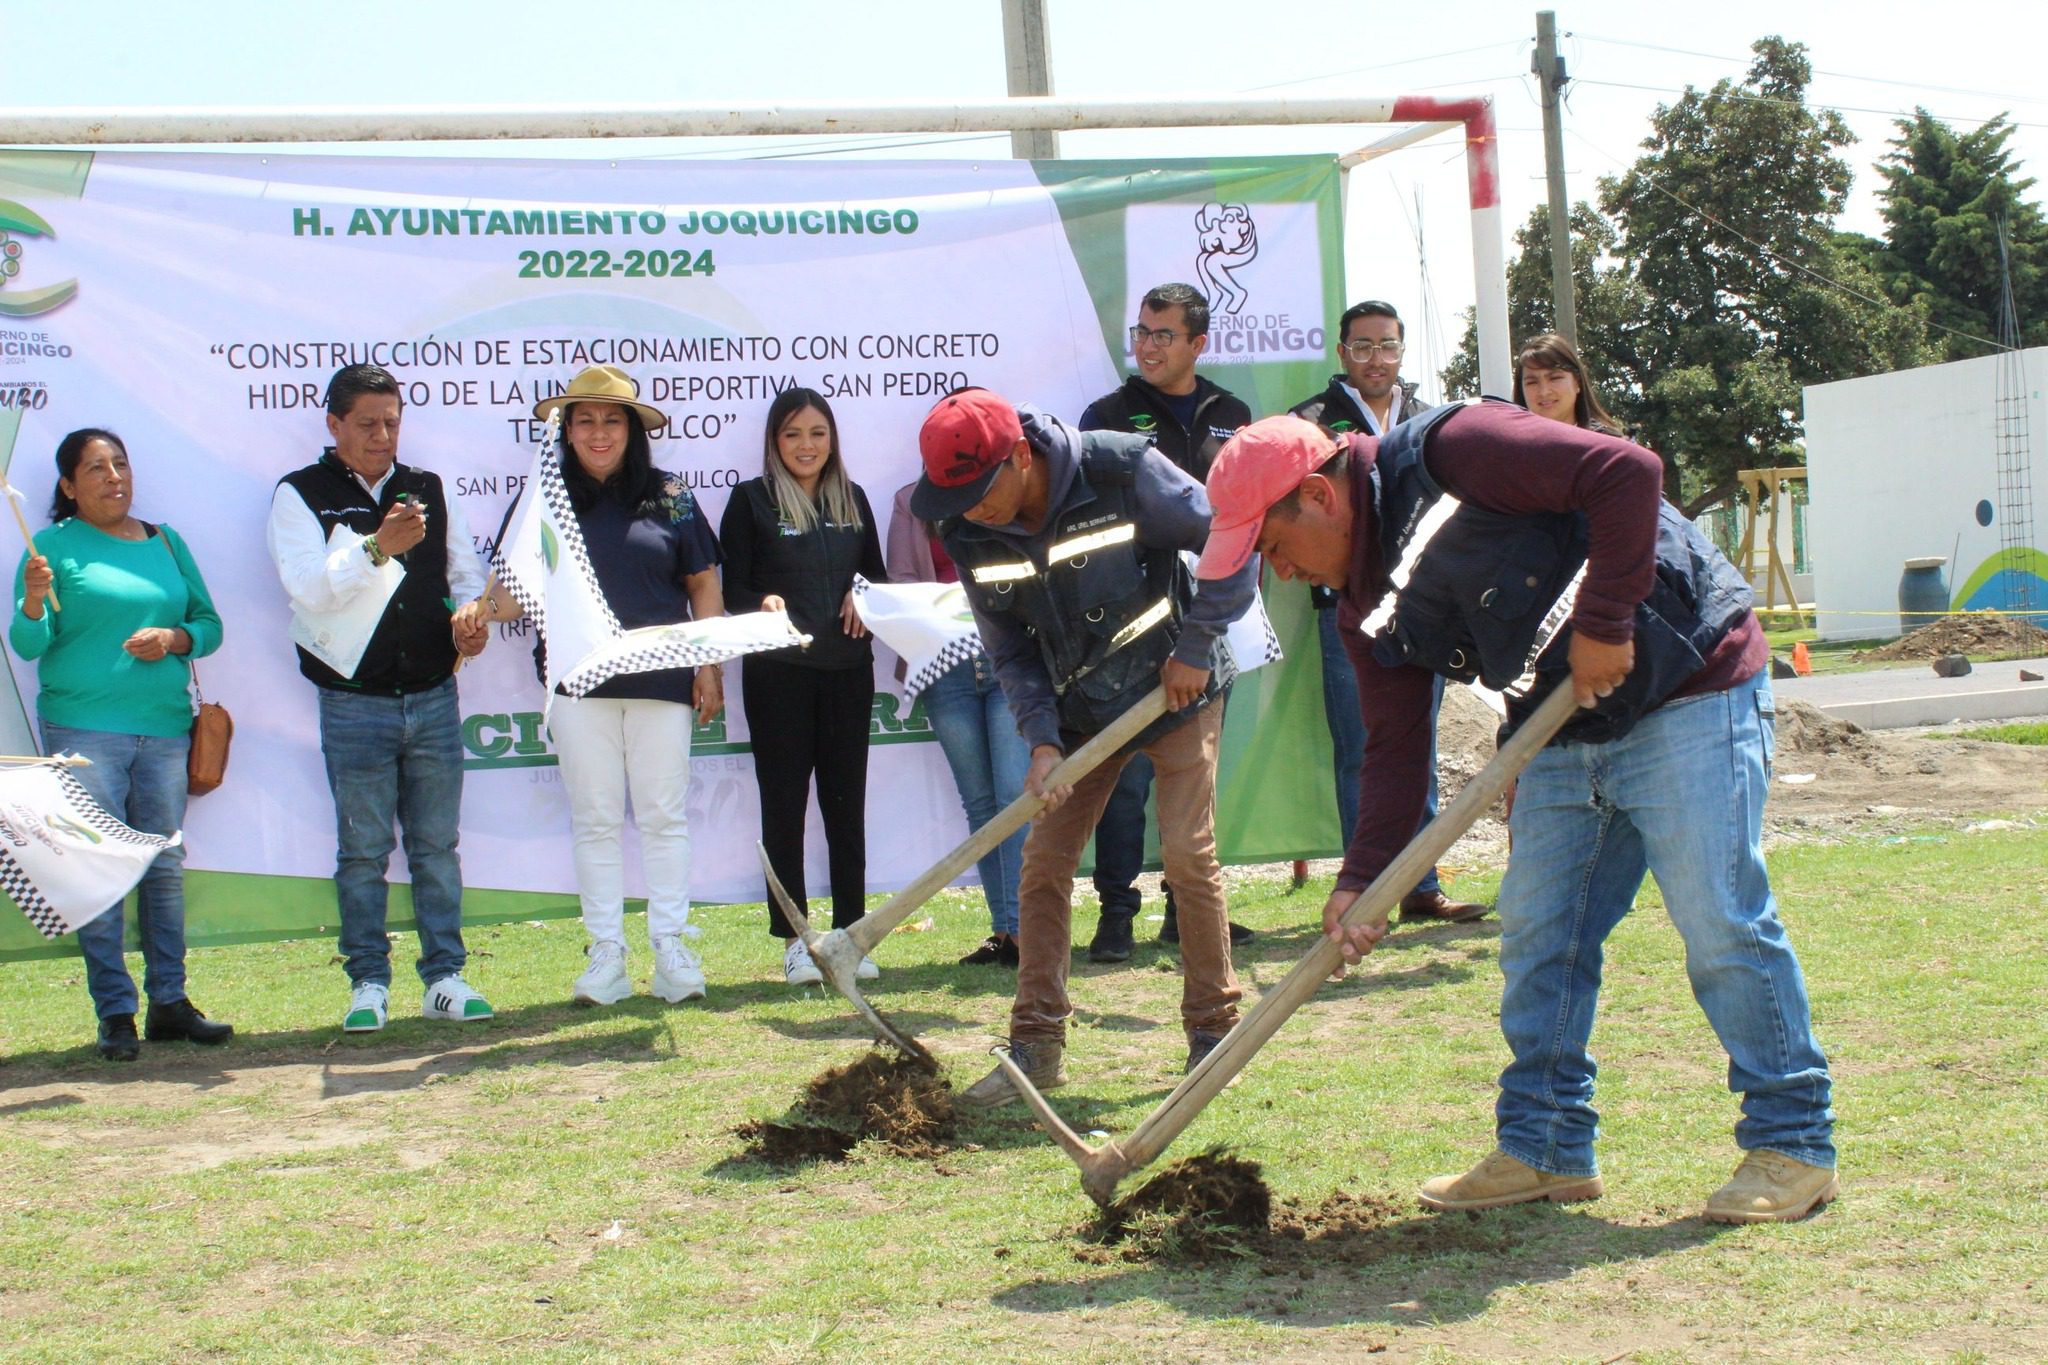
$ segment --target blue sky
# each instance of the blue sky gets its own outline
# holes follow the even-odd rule
[[[1005,93],[999,0],[790,0],[780,3],[614,0],[596,6],[460,0],[356,0],[346,5],[293,5],[261,0],[145,4],[0,0],[7,106],[739,103],[998,99]],[[1752,40],[1773,32],[1808,43],[1818,72],[1813,99],[1839,107],[1864,142],[1850,150],[1859,192],[1846,226],[1877,230],[1869,163],[1883,152],[1891,118],[1918,105],[1967,125],[2005,110],[2023,126],[2015,143],[2032,171],[2048,166],[2048,97],[2035,64],[2048,39],[2048,7],[1960,0],[1942,6],[1733,1],[1695,8],[1595,0],[1556,7],[1574,86],[1566,119],[1566,157],[1575,199],[1633,157],[1657,103],[1743,69]],[[1056,92],[1075,97],[1491,93],[1499,105],[1507,231],[1543,196],[1540,121],[1528,69],[1536,5],[1492,2],[1396,7],[1328,0],[1190,0],[1174,6],[1049,0]],[[1351,176],[1347,270],[1351,293],[1391,298],[1413,319],[1435,317],[1447,346],[1472,292],[1461,147],[1448,138],[1372,163]],[[1381,132],[1356,126],[1066,134],[1065,155],[1134,157],[1350,151]],[[828,152],[822,139],[771,139],[744,143],[560,144],[522,154],[692,157]],[[1008,138],[858,138],[857,156],[1007,156]],[[1424,298],[1419,258],[1425,253],[1434,293]]]

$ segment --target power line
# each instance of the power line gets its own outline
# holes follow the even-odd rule
[[[1623,162],[1573,129],[1566,129],[1580,142],[1615,165],[1626,167],[1631,174],[1640,174],[1649,185],[1695,215],[1760,252],[1826,286],[1867,304],[1902,312],[1912,311],[1891,300],[1866,294],[1819,272],[1791,257],[1757,241],[1666,187],[1659,177]],[[1923,319],[1924,325],[1930,329],[1965,339],[1987,347],[1995,353],[2003,348],[1999,342],[1937,323],[1930,319]]]
[[[1504,47],[1519,47],[1527,40],[1516,39],[1506,42],[1495,42],[1443,52],[1349,68],[1343,70],[1240,89],[1237,93],[1246,94],[1333,79],[1397,67],[1490,51]]]
[[[1911,118],[1915,115],[1907,110],[1819,103],[1800,100],[1788,100],[1730,89],[1726,91],[1709,92],[1725,97],[1749,102],[1842,113],[1852,112],[1881,115],[1901,119]],[[1671,87],[1598,80],[1585,77],[1573,77],[1572,84],[1606,87],[1682,96],[1692,91],[1694,87],[1675,89]],[[1930,117],[1950,124],[1985,123],[1988,119],[1975,119],[1928,113]],[[2048,123],[2007,120],[2008,126],[2016,128],[2048,128]]]
[[[1887,85],[1952,94],[1968,95],[2032,105],[2048,103],[2038,95],[2023,95],[1863,75],[1815,68],[1814,75],[1865,83]],[[1738,57],[1644,42],[1611,38],[1575,31],[1570,35],[1583,41],[1691,56],[1729,63],[1748,63],[1753,57]]]

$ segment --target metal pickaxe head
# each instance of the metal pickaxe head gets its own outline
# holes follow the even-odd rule
[[[1114,1202],[1116,1189],[1121,1180],[1147,1162],[1134,1159],[1113,1138],[1099,1148],[1090,1146],[1061,1118],[1014,1060],[1005,1046],[991,1049],[1000,1068],[1044,1129],[1081,1170],[1083,1191],[1099,1206],[1107,1210]]]
[[[802,909],[797,906],[779,880],[764,846],[756,844],[770,892],[828,982],[855,1007],[879,1040],[893,1046],[936,1076],[941,1069],[937,1059],[917,1040],[885,1019],[862,995],[857,984],[857,970],[867,950],[845,930],[835,929],[823,934],[817,932]]]

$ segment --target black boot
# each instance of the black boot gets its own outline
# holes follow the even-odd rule
[[[1088,958],[1092,963],[1109,964],[1125,962],[1131,957],[1133,950],[1133,915],[1105,911],[1100,916],[1095,934],[1088,948]]]
[[[132,1013],[102,1017],[99,1021],[97,1048],[102,1058],[112,1061],[131,1062],[139,1057],[139,1042]]]
[[[214,1045],[222,1043],[232,1036],[234,1030],[231,1024],[209,1020],[185,998],[174,1002],[164,1003],[151,1002],[147,1011],[144,1035],[151,1042],[186,1040],[201,1044]]]

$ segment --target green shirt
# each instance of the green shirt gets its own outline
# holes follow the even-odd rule
[[[182,539],[168,526],[159,527],[161,534],[138,542],[113,537],[75,516],[37,533],[37,549],[50,560],[61,611],[45,600],[40,620],[23,614],[25,553],[15,575],[15,612],[7,634],[14,649],[22,658],[37,661],[40,687],[36,708],[42,719],[62,726],[165,738],[189,732],[192,721],[188,658],[173,654],[149,663],[131,656],[122,646],[135,631],[150,627],[183,628],[192,638],[191,658],[212,653],[221,643],[222,625],[198,569]]]

